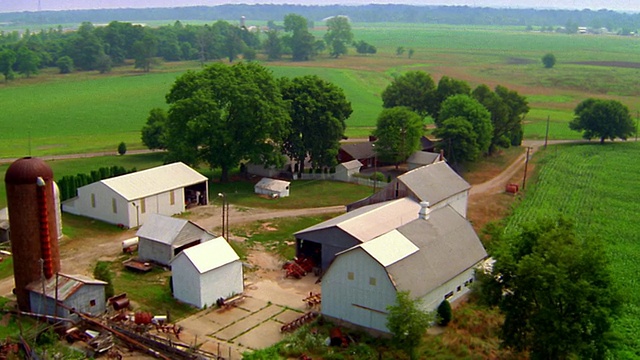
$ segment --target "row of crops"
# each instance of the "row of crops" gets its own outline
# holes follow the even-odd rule
[[[523,223],[542,216],[567,216],[575,221],[577,233],[584,238],[601,238],[605,244],[605,255],[609,258],[613,275],[618,286],[623,290],[625,303],[622,316],[614,325],[621,339],[621,346],[616,352],[617,359],[637,358],[640,354],[640,340],[637,336],[640,331],[640,223],[640,192],[637,185],[640,180],[640,143],[634,142],[595,144],[558,145],[539,152],[537,164],[538,173],[521,204],[516,208],[507,223],[507,228],[512,229]]]

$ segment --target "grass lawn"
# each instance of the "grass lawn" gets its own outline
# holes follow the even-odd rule
[[[574,220],[578,235],[587,238],[601,238],[605,244],[605,255],[609,260],[615,285],[624,290],[623,312],[620,318],[614,322],[614,329],[620,337],[621,341],[613,356],[617,359],[631,359],[640,357],[640,340],[636,335],[640,330],[640,285],[638,281],[640,246],[638,239],[640,224],[637,220],[637,216],[640,212],[640,195],[637,190],[637,184],[640,177],[640,168],[631,164],[637,164],[637,155],[640,151],[640,143],[610,143],[602,145],[595,143],[575,145],[556,145],[540,151],[536,154],[537,174],[529,183],[526,196],[506,222],[510,228],[541,216],[555,216],[564,215]]]

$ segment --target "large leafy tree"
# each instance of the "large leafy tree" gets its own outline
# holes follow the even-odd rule
[[[590,98],[577,105],[574,111],[575,117],[569,124],[570,129],[577,131],[583,131],[583,138],[587,139],[598,138],[602,144],[607,139],[613,140],[616,138],[626,139],[637,131],[636,126],[633,122],[628,108],[617,100],[605,100]]]
[[[221,168],[221,181],[228,181],[229,170],[237,165],[243,160],[272,165],[281,159],[282,150],[280,146],[290,124],[290,118],[278,87],[271,73],[266,68],[255,63],[241,63],[231,66],[215,63],[198,72],[189,71],[177,79],[166,98],[169,107],[166,130],[164,138],[170,160],[180,160],[190,164],[205,163],[212,168]]]
[[[450,118],[457,117],[461,117],[470,122],[476,135],[476,140],[480,153],[486,153],[489,149],[493,132],[493,127],[491,123],[491,115],[487,109],[479,102],[473,98],[467,95],[454,95],[446,99],[442,104],[438,118],[436,121],[436,126],[441,127],[444,121]]]
[[[65,53],[73,59],[75,66],[82,70],[94,70],[98,59],[104,52],[103,44],[99,37],[95,33],[93,24],[87,22],[83,22],[76,33],[70,38],[65,47]]]
[[[298,173],[302,173],[304,169],[304,161],[308,154],[314,168],[335,165],[341,139],[343,138],[346,126],[345,122],[352,112],[351,104],[346,98],[342,89],[331,83],[323,80],[314,75],[308,75],[291,79],[283,78],[279,81],[283,99],[288,102],[291,121],[291,130],[284,143],[285,151],[291,157],[296,160]]]
[[[16,58],[16,64],[18,72],[30,78],[31,74],[36,74],[39,68],[41,59],[39,57],[35,52],[29,49],[25,46],[21,46],[18,51]]]
[[[496,249],[492,255],[495,260],[491,276],[484,277],[482,287],[493,289],[482,293],[493,297],[489,302],[498,303],[505,316],[502,335],[505,345],[521,350],[530,350],[532,359],[604,359],[611,344],[611,324],[620,307],[619,293],[614,288],[605,253],[599,241],[595,238],[581,239],[576,234],[572,222],[563,218],[553,219],[542,219],[523,225],[521,229],[510,235],[501,235]]]
[[[477,140],[477,136],[470,121],[463,117],[452,117],[443,121],[441,125],[433,131],[433,135],[439,139],[437,146],[444,151],[447,158],[455,164],[462,162],[473,161],[477,159],[480,153],[480,149]]]
[[[412,360],[419,358],[416,350],[422,342],[423,337],[430,323],[434,318],[433,314],[426,313],[420,309],[418,301],[411,298],[410,293],[399,291],[396,296],[396,303],[387,307],[388,312],[387,319],[387,327],[393,335],[393,343],[396,347],[405,351]]]
[[[422,71],[410,71],[398,77],[390,84],[386,87],[382,94],[383,106],[389,108],[400,106],[405,106],[417,113],[423,117],[427,116],[433,108],[433,104],[435,100],[435,84],[430,75]]]
[[[495,87],[495,92],[485,85],[480,85],[473,91],[472,96],[488,109],[491,114],[491,122],[493,126],[493,133],[489,150],[490,154],[498,147],[507,148],[512,145],[517,146],[521,144],[523,135],[522,122],[529,109],[527,99],[516,92],[499,85]]]
[[[12,50],[6,48],[0,51],[0,73],[2,73],[4,77],[5,83],[9,80],[13,79],[14,76],[13,67],[17,59],[17,54]]]
[[[266,32],[267,37],[264,41],[263,48],[267,55],[268,60],[278,60],[281,58],[283,50],[282,40],[278,35],[278,30],[270,30]]]
[[[314,47],[315,39],[308,29],[308,21],[303,17],[296,14],[287,14],[284,19],[284,28],[286,32],[291,33],[291,35],[288,39],[290,49],[291,49],[293,61],[303,61],[310,60],[314,53]]]
[[[351,30],[351,26],[347,17],[343,16],[335,16],[326,21],[327,28],[327,32],[324,36],[324,40],[331,48],[331,56],[337,58],[341,55],[345,55],[347,52],[347,44],[351,44],[353,40],[353,34]]]
[[[445,100],[451,96],[459,94],[469,95],[471,93],[471,89],[467,82],[460,80],[454,79],[447,76],[443,76],[439,81],[435,93],[435,97],[436,101],[433,103],[433,107],[430,112],[434,118],[437,120],[441,105]]]
[[[405,161],[409,156],[420,148],[420,139],[423,134],[422,127],[423,129],[422,119],[413,111],[406,107],[393,107],[395,108],[383,109],[378,118],[376,128],[374,134],[378,139],[375,144],[375,151],[379,159],[388,162],[395,163],[397,168],[399,163]]]
[[[144,145],[151,149],[166,149],[165,133],[167,129],[167,114],[165,110],[161,108],[155,108],[150,111],[149,116],[145,125],[142,129],[141,138]]]
[[[157,41],[156,36],[149,32],[146,32],[141,40],[135,42],[132,49],[135,60],[135,68],[141,68],[145,72],[150,72],[151,66],[153,59],[157,52]]]

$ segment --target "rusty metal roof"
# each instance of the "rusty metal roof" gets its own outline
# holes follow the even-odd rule
[[[44,282],[40,280],[35,281],[29,284],[26,289],[32,292],[40,294],[45,294],[47,297],[55,299],[56,297],[56,283],[57,281],[57,299],[63,302],[85,285],[106,285],[106,282],[80,275],[68,275],[59,273],[56,280],[56,276],[54,276],[50,279],[45,279]]]

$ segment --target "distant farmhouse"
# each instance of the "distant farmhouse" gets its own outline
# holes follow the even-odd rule
[[[69,213],[89,217],[113,224],[121,225],[128,228],[141,226],[145,222],[149,214],[175,215],[184,212],[187,206],[199,204],[208,205],[208,178],[180,162],[170,164],[103,180],[78,188],[76,197],[67,200],[62,203],[62,210]]]

